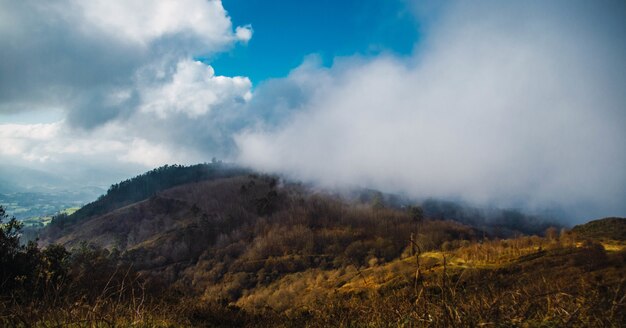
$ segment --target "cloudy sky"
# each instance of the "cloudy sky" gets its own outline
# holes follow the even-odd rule
[[[0,0],[0,139],[1,181],[14,172],[6,167],[22,167],[56,174],[76,183],[105,185],[163,164],[207,162],[214,157],[330,187],[368,187],[415,196],[461,199],[471,203],[539,209],[560,208],[575,220],[608,215],[626,215],[626,3],[622,1],[489,1],[347,0],[343,1],[177,0]]]

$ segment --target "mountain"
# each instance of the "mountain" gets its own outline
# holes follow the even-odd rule
[[[228,225],[236,226],[243,216],[251,220],[250,216],[256,217],[258,203],[265,199],[269,202],[275,193],[275,179],[243,175],[227,178],[219,178],[187,184],[158,192],[147,199],[124,206],[125,202],[110,203],[115,209],[100,215],[95,215],[77,220],[75,215],[56,219],[44,233],[41,242],[54,242],[74,246],[85,240],[109,249],[114,247],[123,250],[135,248],[149,240],[162,238],[171,234],[183,235],[192,228],[199,231],[210,223],[213,229],[221,222],[229,219]],[[120,193],[119,188],[112,188],[106,196],[95,202],[86,206],[103,204],[108,195],[112,199]],[[130,184],[139,181],[135,177]]]
[[[543,236],[523,234],[525,228],[546,225],[515,211],[474,211],[448,203],[429,201],[417,205],[368,189],[348,198],[225,164],[213,163],[190,167],[170,166],[156,169],[111,187],[107,194],[70,216],[59,216],[40,233],[41,252],[25,249],[23,254],[41,254],[45,275],[36,270],[33,277],[62,277],[50,292],[27,273],[17,275],[25,282],[15,285],[27,295],[42,294],[39,298],[26,297],[4,307],[21,315],[25,304],[39,311],[27,323],[31,325],[44,320],[102,322],[124,326],[138,322],[146,326],[315,326],[479,326],[497,322],[507,325],[550,326],[617,326],[626,319],[621,293],[626,271],[626,244],[590,237],[584,240],[579,232],[561,232],[551,226]],[[505,216],[512,219],[494,223]],[[515,229],[517,237],[507,237]],[[497,213],[492,218],[484,213]]]
[[[211,179],[182,185],[158,192],[148,199],[120,207],[125,202],[117,203],[115,210],[74,221],[73,215],[50,224],[40,237],[41,244],[59,243],[69,248],[79,247],[82,240],[107,249],[119,251],[138,268],[152,275],[161,276],[157,272],[169,271],[168,283],[190,286],[189,293],[198,294],[226,283],[246,272],[266,272],[250,278],[247,283],[253,285],[272,281],[285,273],[314,268],[335,268],[347,265],[363,265],[374,259],[382,263],[398,258],[406,248],[411,233],[417,223],[409,212],[383,208],[375,210],[367,203],[350,203],[323,193],[314,193],[297,184],[281,184],[276,177],[252,174]],[[451,221],[426,221],[421,223],[420,241],[426,250],[437,248],[447,241],[476,240],[481,233],[470,227]],[[217,292],[216,297],[233,301],[240,297],[242,290]],[[107,195],[112,197],[121,189],[112,187]],[[64,220],[72,220],[70,224],[63,224]],[[128,182],[134,185],[137,178]]]
[[[206,180],[239,175],[249,172],[249,170],[231,165],[216,162],[209,164],[199,164],[190,166],[174,165],[167,165],[157,168],[135,177],[112,185],[104,195],[100,196],[97,200],[86,205],[68,217],[59,218],[53,221],[57,224],[69,225],[87,218],[104,214],[108,212],[145,199],[156,194],[158,192],[178,185]]]

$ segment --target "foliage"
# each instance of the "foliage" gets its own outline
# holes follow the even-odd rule
[[[620,241],[626,241],[626,218],[611,217],[597,220],[594,220],[582,225],[576,226],[571,230],[582,238],[602,239],[606,239]]]
[[[70,253],[62,246],[53,244],[41,249],[33,242],[24,245],[20,244],[21,223],[12,217],[5,223],[8,217],[0,205],[0,326],[29,327],[37,324],[58,326],[84,322],[91,324],[116,322],[119,315],[125,315],[127,319],[144,313],[128,312],[128,304],[134,304],[133,310],[144,308],[145,287],[132,267],[118,261],[117,255],[106,250],[86,244]],[[137,307],[137,301],[141,301],[141,306]]]
[[[407,210],[412,219],[416,222],[421,222],[424,218],[424,211],[422,207],[420,206],[409,206]]]

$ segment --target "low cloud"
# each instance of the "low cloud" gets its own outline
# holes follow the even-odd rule
[[[418,197],[439,197],[461,199],[474,203],[539,209],[558,208],[577,220],[606,215],[624,215],[626,211],[626,149],[623,142],[626,138],[626,100],[622,88],[626,85],[625,44],[620,32],[626,28],[623,3],[589,4],[585,2],[509,4],[488,1],[477,4],[457,2],[439,8],[441,16],[427,28],[427,34],[412,58],[402,59],[387,55],[371,58],[339,58],[330,70],[307,68],[308,74],[299,76],[297,71],[278,85],[306,86],[305,90],[297,88],[299,94],[312,95],[280,124],[251,128],[236,136],[240,162],[269,171],[279,172],[327,186],[368,186]],[[314,83],[321,74],[325,79],[322,85]]]
[[[169,149],[162,144],[150,142],[128,133],[127,128],[114,125],[107,125],[98,129],[96,133],[84,133],[78,136],[76,132],[66,130],[63,122],[42,124],[4,124],[0,130],[0,156],[12,156],[22,162],[31,162],[27,166],[68,164],[68,159],[79,160],[73,165],[81,165],[85,163],[78,158],[85,157],[101,161],[103,166],[110,162],[124,162],[138,164],[147,167],[152,167],[175,162],[178,157],[186,158],[191,155],[179,149],[178,151],[173,147]]]
[[[188,60],[183,60],[177,63],[176,69],[170,80],[163,83],[157,83],[155,87],[151,79],[145,82],[148,86],[141,88],[141,111],[154,113],[160,118],[165,119],[169,113],[174,112],[184,113],[191,118],[197,118],[206,114],[213,108],[217,106],[229,106],[228,102],[238,102],[243,103],[251,98],[251,81],[245,77],[237,77],[215,76],[213,68],[196,61]]]

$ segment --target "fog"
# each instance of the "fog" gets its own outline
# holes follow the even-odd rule
[[[275,89],[286,90],[284,99],[295,92],[301,101],[282,102],[274,106],[262,101],[265,107],[249,109],[253,112],[281,112],[280,121],[262,117],[235,136],[239,162],[262,170],[281,173],[326,187],[370,187],[420,198],[430,197],[459,199],[472,204],[522,208],[532,211],[556,209],[564,212],[571,223],[609,215],[626,215],[626,97],[624,93],[626,74],[625,58],[626,6],[623,2],[569,2],[527,2],[512,4],[498,2],[460,3],[415,8],[418,15],[427,10],[437,10],[437,17],[425,28],[423,38],[409,59],[387,54],[373,58],[357,57],[337,58],[331,68],[324,68],[311,57],[288,77],[270,82],[278,87],[261,86],[253,97],[263,99],[265,92],[277,98]]]

